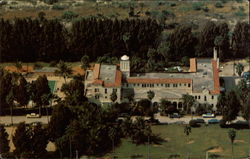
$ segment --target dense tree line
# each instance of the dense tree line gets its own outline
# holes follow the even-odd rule
[[[145,52],[151,47],[156,47],[156,40],[161,32],[161,28],[156,21],[151,19],[143,20],[136,19],[130,20],[126,19],[122,20],[98,19],[94,18],[84,19],[74,22],[71,28],[67,30],[58,20],[47,20],[42,18],[32,20],[30,19],[16,19],[12,21],[0,19],[0,50],[1,54],[0,61],[14,61],[18,60],[27,62],[36,61],[66,60],[71,61],[79,61],[83,55],[88,55],[91,60],[96,60],[97,57],[105,55],[120,57],[124,54],[134,55],[137,54],[143,57]]]
[[[96,61],[98,57],[118,58],[124,54],[143,59],[148,59],[152,60],[154,56],[159,57],[157,61],[153,63],[164,62],[171,60],[179,60],[183,57],[192,57],[196,56],[203,57],[212,57],[213,47],[216,46],[219,50],[219,54],[221,58],[236,57],[245,57],[249,55],[249,24],[239,21],[231,33],[227,23],[216,24],[210,21],[204,25],[200,32],[194,32],[191,25],[181,25],[174,29],[172,33],[166,34],[161,26],[155,20],[149,19],[128,19],[118,20],[91,18],[77,20],[72,22],[72,26],[66,28],[59,20],[48,20],[40,16],[36,19],[16,19],[12,21],[0,19],[0,52],[1,54],[0,61],[5,62],[9,61],[16,62],[17,60],[26,62],[60,60],[75,61],[79,61],[84,55],[88,56],[90,61]],[[152,56],[148,54],[149,49],[155,49],[156,54]]]

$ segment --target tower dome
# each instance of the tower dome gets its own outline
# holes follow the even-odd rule
[[[121,57],[121,60],[125,61],[130,59],[129,58],[127,55],[124,55]]]

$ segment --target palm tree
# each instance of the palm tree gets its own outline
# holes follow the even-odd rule
[[[14,98],[13,89],[12,87],[9,93],[6,97],[6,103],[10,106],[11,110],[10,108],[11,112],[10,111],[11,114],[11,123],[13,126],[13,108]]]
[[[114,144],[116,135],[116,131],[117,131],[114,127],[110,127],[112,128],[109,130],[109,136],[112,141],[112,153],[114,153]]]
[[[183,103],[183,104],[186,108],[186,111],[187,115],[190,109],[193,105],[195,101],[194,97],[192,95],[184,94],[182,95]]]
[[[20,74],[22,68],[22,64],[21,61],[17,61],[15,64],[15,66],[17,69]]]
[[[187,125],[186,125],[184,129],[184,132],[187,137],[187,142],[189,140],[188,137],[191,132],[191,127]]]
[[[70,77],[72,75],[72,71],[73,72],[71,67],[67,66],[64,62],[60,60],[58,65],[57,66],[58,70],[55,71],[55,73],[63,77],[65,81],[66,84],[66,78]]]
[[[236,71],[239,76],[241,76],[241,74],[244,70],[244,66],[240,63],[239,63],[235,65],[236,67]]]
[[[232,151],[232,159],[234,159],[234,155],[233,146],[236,135],[236,131],[232,129],[231,128],[228,132],[228,135],[231,141]]]

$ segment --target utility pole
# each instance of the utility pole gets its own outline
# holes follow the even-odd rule
[[[207,150],[206,153],[206,159],[209,159],[209,155],[208,157],[209,152]]]
[[[71,136],[69,136],[69,140],[70,150],[69,149],[70,153],[70,159],[72,158],[72,154],[71,143]]]
[[[78,150],[76,150],[76,159],[78,159]]]

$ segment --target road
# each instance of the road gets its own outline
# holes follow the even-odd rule
[[[43,124],[47,124],[49,119],[50,119],[50,116],[43,116],[40,118],[26,118],[26,116],[13,116],[13,124],[17,124],[21,122],[29,123],[36,122],[41,122]],[[188,124],[189,122],[192,118],[192,116],[185,116],[181,118],[170,118],[166,116],[160,116],[159,112],[158,114],[155,114],[155,118],[159,120],[161,124],[162,123],[174,123],[180,121],[182,121]],[[11,124],[11,116],[0,116],[0,124]],[[240,121],[244,121],[245,120],[241,117],[239,117],[234,121],[242,120]],[[222,118],[222,116],[216,116],[215,120],[216,119],[221,120]],[[193,116],[193,119],[202,118],[201,116]],[[210,118],[203,118],[205,121],[206,123]],[[132,117],[133,121],[135,118],[136,117]],[[144,118],[146,119],[150,118],[148,117]]]
[[[13,124],[17,124],[21,122],[24,122],[29,124],[33,122],[41,122],[43,124],[47,124],[49,119],[50,119],[50,116],[46,117],[48,116],[43,116],[40,118],[26,118],[26,116],[13,116]],[[11,116],[0,116],[0,124],[11,124]]]

